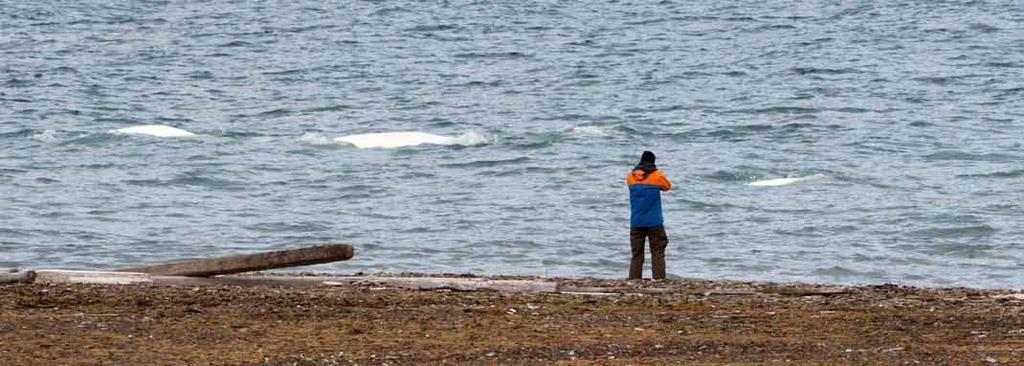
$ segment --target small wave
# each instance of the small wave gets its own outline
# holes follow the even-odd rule
[[[1024,64],[1019,63],[1015,62],[988,62],[981,64],[981,66],[997,68],[1020,68],[1024,67]]]
[[[932,76],[928,77],[919,77],[911,79],[922,83],[943,86],[954,84],[959,84],[961,77],[955,76]]]
[[[471,131],[463,134],[455,138],[456,142],[455,141],[455,145],[470,146],[482,145],[490,143],[494,141],[494,136],[481,132]]]
[[[216,130],[214,131],[210,131],[204,134],[206,136],[227,139],[231,139],[252,138],[256,139],[263,138],[267,138],[268,136],[264,134],[257,132],[236,131],[224,130]]]
[[[609,126],[577,126],[570,129],[570,132],[574,133],[590,135],[599,136],[609,136]]]
[[[1018,169],[1020,170],[1005,171],[1001,171],[989,173],[975,174],[967,174],[957,175],[958,178],[1013,178],[1024,177],[1024,169]]]
[[[824,232],[818,228],[813,226],[806,226],[801,228],[792,230],[781,229],[777,229],[773,230],[774,233],[780,235],[784,236],[803,237],[809,238],[814,237],[823,237],[828,235],[828,233]]]
[[[44,142],[57,142],[59,139],[58,132],[54,130],[47,129],[40,132],[36,133],[31,136],[32,139]]]
[[[791,69],[795,73],[801,75],[838,75],[854,73],[861,73],[862,71],[856,69],[850,68],[840,68],[836,69],[832,68],[801,67],[796,67]]]
[[[987,244],[948,243],[943,243],[926,246],[922,249],[925,253],[939,255],[944,257],[965,258],[992,258],[998,246]]]
[[[293,232],[307,233],[314,232],[321,232],[330,230],[333,227],[328,222],[318,222],[314,221],[310,222],[282,222],[274,222],[262,223],[245,226],[246,229],[266,233]]]
[[[482,53],[474,52],[457,54],[453,57],[458,58],[468,58],[472,59],[481,58],[499,58],[503,59],[526,58],[532,57],[531,55],[520,52],[511,51],[513,52],[488,52]]]
[[[314,107],[303,110],[303,112],[311,113],[324,112],[331,112],[347,110],[354,109],[355,107],[351,105],[341,104],[336,104],[334,105],[329,105]]]
[[[212,190],[231,191],[237,191],[242,189],[246,186],[241,182],[226,179],[206,177],[197,172],[187,172],[178,175],[170,179],[133,179],[123,180],[122,182],[128,185],[144,187],[165,187],[170,186],[203,188]]]
[[[403,31],[408,32],[432,32],[445,31],[456,30],[460,28],[456,25],[448,24],[437,24],[435,25],[421,25],[403,29]]]
[[[5,134],[0,134],[0,138],[5,137],[13,137],[17,136],[22,137],[26,137],[30,139],[46,143],[54,143],[63,144],[89,136],[89,133],[57,130],[52,129],[36,130],[29,129]]]
[[[676,104],[677,105],[670,105],[666,106],[660,105],[656,106],[634,107],[624,109],[623,111],[627,113],[661,113],[678,111],[683,110],[697,110],[706,109],[708,106],[698,105],[693,105],[689,106]]]
[[[984,33],[993,33],[997,32],[1001,30],[1000,28],[988,24],[980,23],[973,23],[968,26],[968,29],[979,32]]]
[[[444,164],[443,167],[454,168],[477,168],[492,167],[504,165],[514,165],[529,162],[531,159],[527,157],[519,157],[515,158],[494,160],[479,160],[461,163]]]
[[[262,112],[257,114],[256,117],[262,117],[273,118],[287,116],[293,113],[290,109],[284,108],[278,108],[280,109],[275,109],[267,111]]]
[[[5,86],[13,88],[34,86],[36,84],[32,80],[20,79],[16,78],[12,78],[5,81]]]
[[[841,129],[843,126],[835,125],[818,125],[811,123],[791,122],[785,124],[781,126],[781,130],[789,132],[811,129],[824,130],[832,130]]]
[[[815,276],[838,278],[853,277],[863,277],[868,276],[871,274],[839,266],[830,266],[832,267],[821,268],[817,268],[810,273]]]
[[[528,134],[524,137],[514,139],[510,139],[512,144],[517,148],[524,149],[534,149],[548,146],[564,140],[566,137],[565,133],[560,131],[555,131],[551,132],[532,133]]]
[[[844,113],[862,113],[875,112],[875,110],[862,108],[852,107],[840,107],[842,108],[833,109],[833,111]]]
[[[300,141],[308,144],[317,146],[332,145],[338,144],[331,138],[323,134],[319,133],[305,133],[300,137]]]
[[[786,186],[799,183],[803,183],[821,180],[825,178],[825,175],[821,174],[814,174],[807,176],[782,178],[763,180],[755,181],[748,184],[751,186]]]
[[[28,171],[29,170],[10,168],[0,168],[0,175],[5,175],[18,174],[27,173]]]
[[[299,139],[311,145],[350,145],[360,148],[395,148],[416,146],[424,144],[470,146],[480,145],[490,143],[493,139],[490,135],[479,132],[468,132],[456,137],[445,136],[415,131],[410,132],[391,132],[350,135],[331,138],[319,133],[306,133]]]
[[[226,43],[218,45],[217,47],[223,47],[227,48],[236,47],[250,47],[254,46],[252,43],[244,41],[240,41],[236,40],[237,41],[233,41]]]
[[[125,134],[113,133],[107,132],[109,133],[86,133],[71,137],[68,139],[58,143],[62,145],[73,145],[96,146],[103,146],[113,141],[117,141],[121,139],[127,139],[129,135]]]
[[[923,156],[925,159],[931,161],[1014,161],[1018,161],[1018,158],[1011,155],[991,153],[983,154],[974,154],[961,151],[942,151]]]
[[[719,170],[709,174],[700,175],[703,179],[710,181],[725,182],[730,182],[745,181],[750,179],[750,175],[743,172]]]
[[[79,72],[78,70],[72,67],[64,66],[60,66],[49,71],[57,73],[67,73],[78,74]]]
[[[773,106],[775,107],[757,108],[743,108],[725,111],[725,113],[736,114],[752,114],[756,115],[767,114],[813,114],[821,112],[823,110],[815,108],[782,106]]]
[[[393,14],[403,13],[407,13],[411,12],[408,9],[398,6],[383,8],[372,13],[372,15],[377,16],[387,16]]]
[[[28,129],[21,129],[14,131],[8,132],[4,132],[0,133],[0,138],[13,138],[26,137],[30,137],[40,132],[36,130]]]
[[[993,235],[999,230],[986,224],[960,227],[933,228],[919,230],[912,233],[914,236],[923,238],[936,239],[966,238],[985,237]]]
[[[753,28],[745,31],[749,32],[760,33],[764,31],[777,30],[786,30],[795,29],[798,27],[788,24],[767,24],[769,25],[764,25]]]
[[[196,71],[186,74],[185,76],[193,80],[207,80],[214,79],[215,75],[209,71],[204,70],[202,71]]]
[[[299,68],[297,69],[290,69],[275,71],[270,71],[262,72],[263,75],[272,76],[281,76],[296,75],[305,73],[309,71],[308,69],[304,68]]]

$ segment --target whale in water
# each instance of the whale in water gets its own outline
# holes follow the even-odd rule
[[[376,133],[360,134],[337,137],[332,140],[335,142],[339,142],[353,145],[358,148],[393,148],[426,144],[449,145],[470,145],[484,142],[481,136],[475,136],[468,134],[458,137],[450,137],[422,132],[385,132],[383,133]]]
[[[145,135],[157,137],[182,137],[195,136],[194,133],[181,129],[169,126],[161,125],[142,125],[140,126],[136,126],[111,130],[108,132],[116,134]]]
[[[805,182],[814,181],[819,180],[824,178],[825,176],[821,174],[816,174],[812,175],[800,177],[779,178],[775,179],[763,180],[755,181],[748,184],[751,186],[785,186],[798,183]]]

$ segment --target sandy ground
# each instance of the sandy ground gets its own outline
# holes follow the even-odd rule
[[[858,287],[837,295],[809,295],[802,286],[723,282],[681,281],[630,283],[621,281],[561,280],[568,285],[637,288],[689,288],[685,293],[589,295],[424,291],[369,287],[316,287],[306,288],[207,286],[2,285],[0,291],[0,364],[11,365],[485,365],[497,364],[524,365],[743,365],[766,364],[821,365],[1024,365],[1024,300],[1003,291],[960,289],[918,289],[893,286]]]

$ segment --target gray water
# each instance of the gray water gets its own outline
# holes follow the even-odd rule
[[[628,259],[628,197],[623,177],[644,149],[652,150],[676,189],[664,195],[670,276],[690,278],[1024,288],[1024,208],[1024,4],[1017,1],[966,2],[472,1],[92,1],[0,1],[0,266],[92,269],[337,242],[354,243],[355,259],[311,268],[323,271],[399,271],[566,276],[625,277]],[[475,136],[475,143],[363,150],[331,140],[347,134],[417,130],[447,136]],[[110,134],[113,129],[150,124],[173,126],[199,134],[192,139]],[[782,187],[749,186],[756,180],[819,175],[825,178]]]

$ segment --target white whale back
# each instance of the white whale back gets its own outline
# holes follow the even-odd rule
[[[800,177],[781,178],[765,180],[756,181],[748,184],[751,186],[785,186],[798,183],[804,182],[815,181],[824,178],[824,175],[820,174],[816,174],[812,175]]]
[[[426,144],[451,145],[460,143],[460,139],[422,132],[387,132],[385,133],[375,133],[351,135],[338,137],[333,140],[336,142],[341,142],[351,144],[359,148],[393,148]]]
[[[116,134],[145,135],[157,137],[180,137],[195,136],[195,134],[185,130],[169,126],[161,125],[143,125],[141,126],[136,126],[111,130],[108,132]]]

